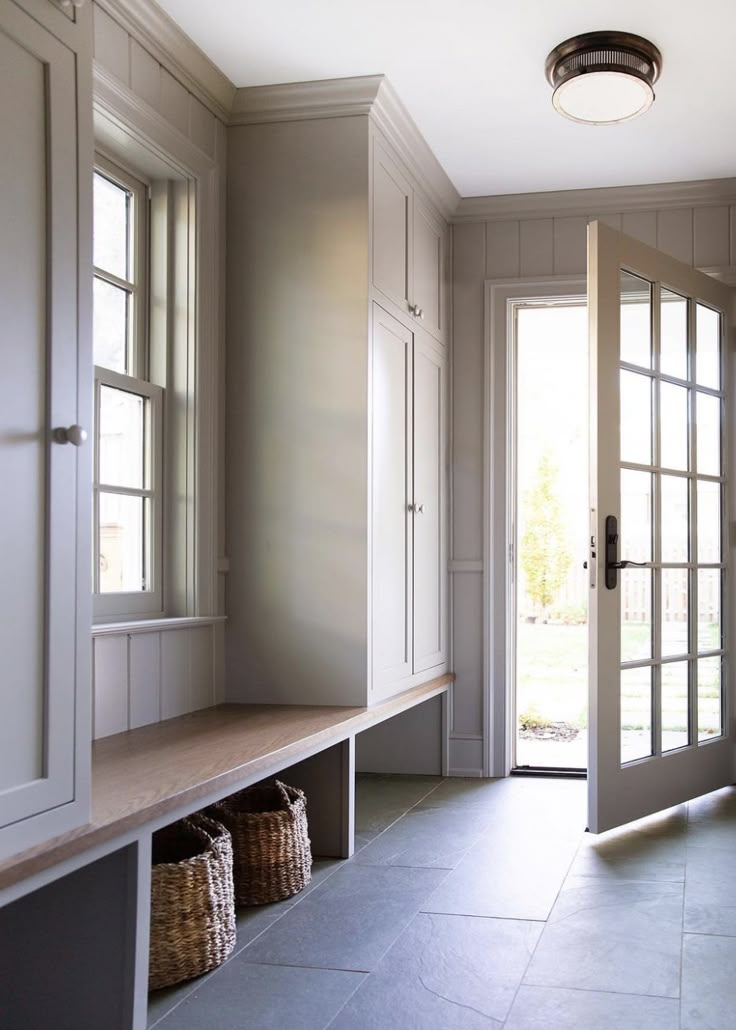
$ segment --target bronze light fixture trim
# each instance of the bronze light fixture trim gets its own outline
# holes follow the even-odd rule
[[[615,124],[631,120],[648,110],[655,98],[653,87],[661,72],[662,58],[659,49],[643,37],[626,32],[601,31],[587,33],[572,37],[555,47],[547,57],[545,68],[546,76],[553,89],[553,105],[560,114],[576,122],[601,125]]]

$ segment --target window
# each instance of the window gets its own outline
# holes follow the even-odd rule
[[[163,613],[162,485],[163,481],[163,387],[150,382],[147,196],[146,186],[109,162],[99,160],[94,176],[94,298],[95,422],[93,495],[93,567],[94,615],[101,618],[154,615]]]

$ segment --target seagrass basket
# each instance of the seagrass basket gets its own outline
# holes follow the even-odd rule
[[[306,813],[306,797],[302,791],[275,780],[268,783],[255,785],[230,796],[212,807],[209,812],[227,827],[231,834],[233,843],[233,867],[236,905],[258,905],[278,901],[297,893],[310,881],[312,860]]]
[[[231,954],[236,940],[231,839],[227,828],[210,817],[201,813],[181,820],[153,834],[153,863],[151,885],[151,907],[149,989],[161,988],[199,975],[218,966]]]

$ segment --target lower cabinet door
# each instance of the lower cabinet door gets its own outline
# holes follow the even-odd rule
[[[78,477],[88,455],[70,443],[54,442],[53,428],[68,428],[85,418],[78,405],[77,96],[75,54],[15,4],[0,0],[0,132],[7,145],[0,174],[0,309],[4,314],[0,344],[3,372],[0,378],[0,478],[4,487],[4,502],[0,508],[0,581],[0,654],[2,658],[2,688],[0,692],[0,859],[67,828],[69,820],[54,816],[41,831],[33,817],[64,809],[81,824],[85,813],[71,814],[75,797],[75,762],[78,668],[87,665],[81,641],[89,650],[89,627],[82,635],[77,613],[79,519],[88,517],[89,504],[78,510]]]
[[[420,673],[446,661],[447,614],[447,501],[446,478],[447,457],[446,450],[447,428],[446,424],[447,370],[446,360],[437,347],[422,331],[415,336],[413,371],[413,494],[414,514],[413,553],[413,672]]]
[[[373,307],[370,358],[371,396],[371,547],[370,551],[371,595],[372,700],[390,692],[387,688],[412,674],[412,583],[411,572],[413,524],[410,510],[412,398],[411,383],[413,352],[413,333],[375,303]]]

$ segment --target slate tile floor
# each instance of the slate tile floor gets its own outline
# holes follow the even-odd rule
[[[360,776],[357,787],[357,854],[349,861],[317,861],[311,886],[295,899],[239,912],[237,951],[226,964],[209,975],[151,996],[148,1023],[160,1030],[442,1030],[734,1030],[736,1016],[736,788],[729,788],[597,838],[585,834],[585,784],[581,781],[512,778],[489,781],[412,777]]]

